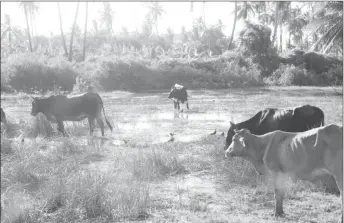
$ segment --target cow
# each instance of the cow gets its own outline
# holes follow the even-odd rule
[[[184,102],[186,102],[186,107],[189,111],[188,96],[188,95],[186,87],[183,86],[178,84],[174,84],[176,85],[172,86],[170,94],[169,93],[168,99],[172,99],[174,102],[174,109],[180,110],[180,103],[181,101],[184,105]]]
[[[226,141],[224,148],[225,151],[231,143],[233,135],[235,134],[234,130],[242,129],[245,128],[249,130],[254,134],[258,135],[262,135],[266,133],[278,130],[289,132],[303,132],[313,128],[323,126],[324,124],[324,115],[323,111],[319,108],[314,106],[308,105],[305,105],[292,109],[283,110],[285,109],[268,108],[260,111],[255,115],[251,118],[247,120],[237,124],[230,122],[230,126],[227,134]]]
[[[31,115],[36,116],[40,112],[46,116],[48,120],[58,125],[58,131],[62,132],[63,135],[66,136],[64,129],[63,121],[81,121],[88,117],[88,121],[90,129],[90,135],[92,135],[95,127],[95,119],[96,119],[101,129],[102,136],[104,136],[104,123],[101,116],[101,111],[103,110],[105,120],[111,131],[112,131],[112,127],[105,115],[105,112],[103,102],[101,98],[97,93],[88,92],[81,95],[71,97],[67,97],[63,95],[53,95],[47,98],[41,98],[33,97]]]
[[[5,124],[6,126],[7,123],[6,116],[4,111],[2,107],[1,109],[1,122]]]
[[[235,134],[229,147],[225,152],[225,157],[241,157],[251,162],[258,172],[272,175],[274,185],[275,201],[275,216],[280,216],[284,214],[283,209],[283,201],[285,193],[284,180],[288,176],[296,177],[302,179],[308,180],[317,175],[327,173],[333,176],[336,182],[342,197],[343,195],[343,128],[334,124],[316,128],[304,132],[294,133],[277,130],[263,135],[258,135],[252,134],[248,129],[235,130]],[[343,216],[341,216],[341,222],[343,222]]]

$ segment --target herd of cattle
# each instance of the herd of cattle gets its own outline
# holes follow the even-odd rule
[[[288,110],[268,108],[260,111],[251,118],[243,122],[235,124],[231,122],[227,135],[224,148],[226,157],[240,157],[251,162],[259,174],[271,174],[274,183],[275,201],[275,216],[281,216],[283,212],[283,199],[285,192],[284,183],[285,176],[296,177],[308,180],[325,173],[332,175],[340,191],[341,197],[343,196],[343,128],[335,124],[325,125],[323,111],[316,106],[305,105]],[[90,135],[94,132],[96,119],[101,129],[102,136],[104,136],[104,124],[101,113],[103,111],[105,121],[112,132],[112,126],[106,117],[102,99],[97,93],[88,92],[80,96],[68,97],[61,95],[54,95],[47,98],[38,98],[32,97],[32,106],[31,115],[35,116],[41,112],[52,122],[57,123],[58,129],[65,136],[63,121],[80,121],[87,118],[89,123]],[[189,109],[187,89],[181,85],[175,84],[172,88],[168,98],[173,100],[175,109],[180,110],[180,103],[186,103],[186,108]],[[6,115],[1,107],[1,122],[6,123]],[[343,223],[343,214],[339,221]]]

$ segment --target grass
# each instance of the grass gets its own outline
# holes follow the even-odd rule
[[[43,116],[34,118],[29,115],[30,104],[26,96],[5,95],[2,104],[9,121],[8,129],[1,128],[1,222],[94,222],[139,221],[146,220],[156,222],[164,221],[171,222],[273,222],[277,220],[272,216],[274,205],[273,189],[269,177],[259,177],[251,165],[241,159],[224,159],[223,152],[224,139],[221,135],[209,136],[212,131],[226,132],[229,119],[233,118],[237,121],[248,118],[264,105],[283,107],[291,107],[304,103],[312,103],[325,111],[325,122],[341,124],[342,115],[337,106],[342,106],[342,95],[333,94],[333,88],[319,88],[316,95],[313,88],[271,88],[231,91],[191,91],[191,112],[179,117],[174,117],[171,110],[173,106],[164,93],[129,94],[120,92],[102,94],[107,115],[117,127],[112,134],[106,127],[105,138],[101,138],[97,127],[95,137],[89,137],[87,121],[76,123],[66,122],[66,130],[70,136],[64,139],[56,130],[56,126],[47,122]],[[280,222],[302,222],[306,221],[335,222],[340,214],[340,200],[337,196],[326,193],[323,188],[308,181],[289,182],[285,203],[286,217],[278,220]],[[174,132],[176,140],[168,144],[169,132]]]

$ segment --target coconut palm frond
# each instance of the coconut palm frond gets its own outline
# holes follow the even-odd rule
[[[327,28],[327,32],[323,34],[321,38],[319,38],[319,40],[311,46],[310,50],[312,51],[312,50],[316,49],[317,46],[324,42],[326,43],[324,45],[326,49],[326,47],[331,41],[334,37],[339,38],[341,37],[338,35],[336,35],[336,33],[340,33],[341,30],[341,33],[343,29],[343,25],[342,21],[339,21],[328,29]]]

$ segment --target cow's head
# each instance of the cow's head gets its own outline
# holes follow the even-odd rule
[[[232,157],[237,156],[243,157],[247,155],[249,153],[248,149],[249,149],[246,144],[246,141],[245,136],[246,138],[249,133],[250,135],[250,131],[246,129],[242,129],[240,130],[234,130],[235,133],[233,137],[232,138],[231,143],[225,152],[225,156],[228,157],[228,156]]]
[[[32,105],[31,114],[32,116],[36,116],[40,111],[41,113],[41,106],[40,99],[35,97],[31,97],[32,99]]]
[[[170,93],[168,97],[168,99],[177,98],[177,89],[173,86],[171,89]]]
[[[237,128],[236,124],[234,124],[234,123],[230,121],[230,126],[227,134],[226,141],[225,145],[224,150],[227,150],[232,141],[233,136],[235,135],[235,131]]]
[[[264,152],[265,151],[260,149],[262,148],[256,147],[256,143],[254,143],[254,137],[248,129],[243,129],[239,130],[234,130],[235,133],[232,139],[232,141],[228,148],[225,152],[225,156],[226,158],[231,157],[240,157],[245,159],[251,162],[254,166],[257,172],[261,175],[265,175],[269,172],[265,165],[263,159],[262,152]]]

